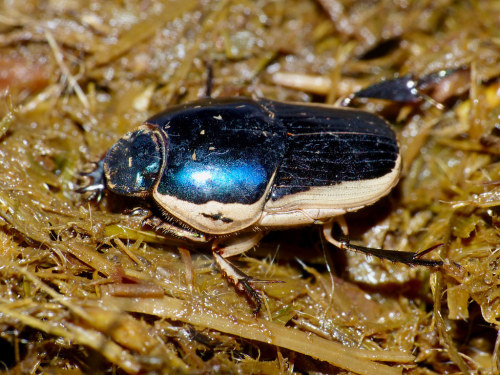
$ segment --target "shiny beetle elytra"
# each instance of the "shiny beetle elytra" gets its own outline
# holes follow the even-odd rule
[[[258,311],[261,303],[259,295],[250,285],[255,281],[234,267],[226,258],[244,252],[256,245],[266,231],[310,224],[325,224],[325,238],[336,246],[364,251],[379,256],[411,264],[438,265],[438,261],[422,260],[412,253],[367,249],[334,239],[330,232],[333,217],[370,205],[390,192],[399,180],[401,159],[395,134],[387,122],[375,115],[359,110],[331,108],[326,106],[283,103],[264,99],[231,98],[227,99],[206,99],[173,107],[150,118],[138,128],[122,137],[98,164],[100,168],[89,174],[94,182],[80,190],[100,193],[105,189],[121,195],[144,198],[156,205],[164,218],[151,217],[146,221],[158,230],[190,241],[210,242],[215,260],[223,273],[240,291],[244,291],[255,303]]]

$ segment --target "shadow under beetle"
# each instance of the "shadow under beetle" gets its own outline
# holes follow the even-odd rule
[[[144,198],[156,206],[164,217],[147,217],[145,223],[164,233],[193,242],[211,243],[214,259],[227,279],[240,291],[244,292],[256,304],[255,315],[261,307],[261,296],[251,285],[257,281],[237,269],[225,258],[245,252],[257,244],[266,231],[312,224],[323,224],[325,238],[337,247],[360,251],[399,262],[436,266],[442,262],[422,259],[415,253],[365,248],[335,238],[331,233],[333,218],[371,204],[387,194],[397,183],[400,175],[401,159],[395,134],[388,123],[378,116],[359,110],[334,108],[320,105],[294,104],[261,99],[228,98],[224,99],[204,99],[170,108],[150,118],[135,130],[125,135],[112,146],[93,172],[87,174],[94,182],[79,190],[101,196],[104,189],[120,195]]]

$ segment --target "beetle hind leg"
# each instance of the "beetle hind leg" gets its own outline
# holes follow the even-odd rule
[[[342,236],[335,238],[332,232],[334,221],[330,221],[324,225],[323,230],[324,237],[328,242],[341,249],[361,252],[365,254],[375,256],[382,259],[386,259],[395,262],[403,263],[411,266],[420,265],[431,267],[437,267],[443,265],[443,261],[423,259],[421,257],[431,251],[440,246],[441,244],[434,246],[419,253],[391,250],[380,249],[351,244],[348,239]]]

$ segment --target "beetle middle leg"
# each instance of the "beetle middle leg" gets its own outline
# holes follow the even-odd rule
[[[226,259],[231,256],[237,255],[245,252],[257,245],[266,232],[256,232],[242,233],[236,236],[214,238],[212,242],[212,250],[215,261],[222,273],[238,291],[245,293],[254,303],[256,307],[254,311],[255,316],[260,310],[262,302],[259,292],[252,287],[252,284],[261,283],[273,283],[282,281],[268,280],[259,280],[247,275]],[[209,236],[186,229],[164,221],[151,213],[143,220],[143,225],[152,227],[155,231],[181,239],[187,240],[191,242],[208,243],[211,239]],[[180,249],[182,256],[182,250]]]
[[[341,249],[361,252],[368,255],[372,255],[382,259],[386,259],[395,262],[403,263],[411,266],[418,265],[433,267],[441,266],[443,263],[442,261],[422,259],[421,257],[439,245],[436,246],[418,253],[393,250],[378,249],[352,244],[343,236],[338,236],[335,238],[332,232],[334,230],[333,226],[336,220],[331,220],[323,225],[323,233],[325,238],[328,242]]]
[[[253,314],[257,315],[261,308],[262,300],[258,291],[253,288],[252,284],[261,283],[276,283],[282,281],[272,280],[263,280],[255,279],[247,275],[231,263],[225,258],[235,255],[240,254],[254,247],[266,233],[262,232],[251,232],[228,238],[220,238],[213,241],[212,248],[214,259],[220,269],[222,274],[234,285],[237,290],[246,294],[254,303],[256,307]]]

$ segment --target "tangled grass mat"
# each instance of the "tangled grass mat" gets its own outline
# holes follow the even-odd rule
[[[1,370],[7,374],[154,373],[232,373],[279,374],[283,373],[434,374],[499,374],[500,258],[500,204],[500,6],[495,1],[356,1],[342,0],[98,1],[1,1],[0,6],[0,348]],[[407,104],[363,100],[355,105],[388,118],[398,134],[404,164],[402,178],[394,192],[374,206],[346,216],[352,240],[366,246],[417,252],[442,243],[428,257],[444,260],[444,266],[436,270],[406,266],[338,250],[323,242],[319,227],[272,233],[255,249],[236,259],[242,270],[257,278],[285,281],[261,287],[265,305],[259,317],[252,316],[252,305],[220,276],[209,253],[197,248],[179,252],[174,241],[140,226],[142,218],[126,214],[128,203],[107,194],[97,206],[75,191],[82,182],[78,176],[102,156],[118,138],[166,106],[204,96],[208,63],[213,69],[213,97],[255,96],[273,99],[331,104],[368,85],[409,73],[418,78],[444,70],[453,72],[428,89],[420,102]]]

